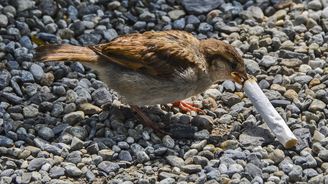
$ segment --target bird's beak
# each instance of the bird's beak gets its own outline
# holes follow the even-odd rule
[[[243,85],[243,84],[248,78],[247,74],[244,72],[240,73],[242,72],[231,72],[231,75],[234,81],[242,85]]]

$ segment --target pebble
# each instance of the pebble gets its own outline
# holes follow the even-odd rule
[[[184,16],[185,14],[186,13],[182,10],[173,10],[169,12],[168,13],[169,17],[173,20],[175,20],[180,18]]]
[[[55,135],[52,129],[48,127],[43,127],[39,129],[38,132],[38,137],[39,135],[42,139],[46,140],[50,140],[54,138],[55,136]]]
[[[114,154],[114,152],[112,150],[108,149],[103,149],[99,151],[98,150],[99,157],[100,155],[103,159],[104,160],[111,160]]]
[[[175,146],[175,142],[174,141],[169,135],[165,135],[162,140],[164,145],[169,148],[173,148]]]
[[[97,167],[103,171],[107,173],[118,171],[117,170],[121,167],[116,163],[108,161],[102,161]]]
[[[7,16],[6,16],[2,14],[0,14],[0,27],[6,27],[8,23],[8,19]]]
[[[3,70],[1,71],[0,72],[0,80],[1,78],[0,83],[0,89],[2,89],[8,86],[10,82],[11,75],[7,70]]]
[[[314,99],[310,105],[309,108],[310,111],[314,112],[323,110],[326,106],[326,104],[320,100],[316,99]]]
[[[79,151],[74,151],[70,153],[66,156],[65,161],[70,162],[75,164],[79,164],[77,163],[81,162],[81,152]]]
[[[202,169],[201,165],[190,164],[188,165],[184,165],[181,167],[182,171],[183,171],[189,174],[192,174],[200,172]]]
[[[68,114],[66,114],[63,118],[63,122],[67,123],[72,125],[79,122],[84,119],[84,112],[82,111],[75,111],[77,112],[72,112]]]
[[[300,181],[302,177],[302,173],[303,171],[301,166],[295,165],[294,165],[288,175],[290,179],[290,181],[294,182],[299,181]]]
[[[73,177],[77,177],[82,175],[82,171],[77,167],[74,165],[68,165],[63,168],[65,168],[65,172],[68,176]]]
[[[80,110],[84,112],[84,114],[89,115],[97,114],[101,112],[103,110],[97,106],[94,105],[89,103],[84,103],[80,105]]]
[[[119,154],[119,159],[125,161],[132,161],[133,159],[129,151],[122,150]]]
[[[180,167],[184,165],[184,160],[182,158],[172,155],[168,155],[170,156],[166,156],[166,159],[171,166],[176,167]]]
[[[221,0],[210,0],[198,1],[186,0],[182,0],[182,5],[186,10],[189,14],[199,14],[208,12],[216,8],[221,5],[221,4],[225,2]]]
[[[58,178],[65,175],[65,169],[61,167],[57,166],[55,166],[51,168],[49,172],[49,176],[52,178]]]
[[[31,160],[28,166],[28,170],[31,171],[39,170],[40,169],[42,165],[43,165],[48,161],[44,158],[33,158],[35,159]]]
[[[145,151],[138,151],[136,154],[137,160],[139,163],[143,163],[146,162],[150,160],[150,158]]]
[[[71,142],[70,149],[71,150],[73,151],[76,150],[82,149],[84,146],[83,140],[82,142],[79,138],[75,137],[73,137]]]
[[[9,147],[13,146],[14,142],[13,140],[4,136],[0,135],[0,146],[5,147]]]
[[[105,88],[101,88],[96,90],[92,93],[92,98],[95,102],[96,104],[100,106],[113,101],[113,97],[111,93],[106,89]]]
[[[35,105],[30,105],[23,108],[23,115],[27,118],[32,118],[37,116],[39,112],[37,106]]]
[[[324,161],[328,161],[328,150],[321,150],[318,155],[318,157]]]

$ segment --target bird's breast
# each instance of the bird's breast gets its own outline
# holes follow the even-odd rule
[[[175,101],[182,100],[202,92],[208,88],[211,84],[209,79],[207,77],[196,75],[194,68],[188,68],[186,71],[178,72],[170,78],[160,78],[147,75],[134,71],[122,69],[121,67],[111,67],[108,72],[108,77],[107,82],[110,88],[111,88],[118,92],[123,98],[126,103],[134,105],[147,105],[164,104],[171,103]]]

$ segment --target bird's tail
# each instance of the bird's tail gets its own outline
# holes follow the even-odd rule
[[[43,62],[52,61],[71,61],[90,62],[88,63],[97,62],[99,59],[99,55],[89,48],[87,47],[68,45],[45,45],[37,48],[36,49],[36,54],[34,58],[35,61],[45,61]]]

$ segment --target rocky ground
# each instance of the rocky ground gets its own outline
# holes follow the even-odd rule
[[[239,1],[221,0],[121,0],[0,0],[0,156],[0,183],[133,183],[143,184],[152,183],[208,183],[251,184],[298,183],[328,183],[328,129],[327,125],[328,107],[328,66],[327,62],[328,48],[328,0],[303,1],[299,0],[243,0]],[[200,39],[212,37],[227,41],[237,48],[243,55],[249,73],[257,77],[260,86],[299,139],[299,143],[295,148],[287,150],[277,142],[242,91],[241,86],[229,81],[218,84],[192,100],[204,109],[207,114],[181,113],[178,109],[165,105],[143,108],[153,120],[168,128],[175,137],[157,135],[150,129],[142,126],[127,106],[120,103],[117,95],[98,79],[95,73],[79,63],[40,63],[32,59],[35,46],[50,43],[68,43],[78,45],[88,45],[110,41],[119,35],[150,30],[166,30],[171,29],[185,30],[193,33]],[[106,103],[114,104],[107,110],[101,111],[100,106]]]

